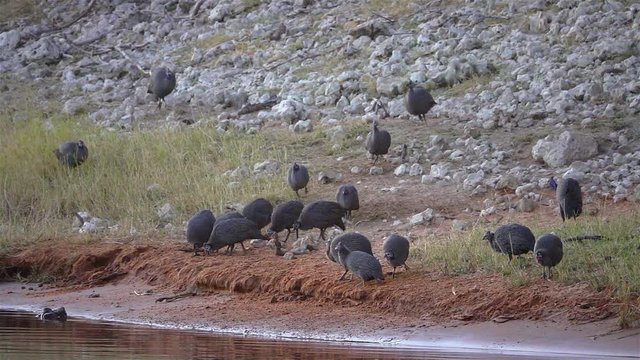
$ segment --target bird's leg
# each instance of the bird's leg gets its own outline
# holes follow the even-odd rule
[[[291,233],[291,230],[289,229],[287,229],[287,235],[284,241],[284,243],[287,243],[289,237]],[[276,235],[276,240],[277,238],[277,233]]]
[[[339,281],[343,280],[348,272],[348,270],[345,270],[345,271],[339,279]]]
[[[299,199],[300,197],[300,196],[298,192],[298,190],[295,190],[296,195]]]
[[[243,242],[240,242],[240,244],[243,250],[243,254],[244,253],[247,251],[243,244]]]
[[[405,263],[404,266],[405,270],[410,270],[409,266]]]
[[[509,260],[509,265],[511,263],[512,259],[512,254],[508,254]]]
[[[392,278],[395,278],[396,274],[396,268],[394,265],[393,269]]]
[[[550,266],[548,271],[549,275],[548,278],[550,281],[553,277],[552,269]]]
[[[227,251],[227,255],[231,256],[234,248],[235,246],[235,244],[231,244],[233,245],[229,245]]]
[[[324,233],[325,229],[320,229],[320,238],[326,242],[326,239]]]
[[[162,99],[158,99],[158,105],[157,109],[160,110],[161,108],[162,103]]]
[[[198,248],[196,244],[193,245],[194,249],[194,256],[198,256]]]
[[[300,239],[299,238],[299,232],[297,227],[295,230],[296,236],[296,240]]]
[[[547,280],[546,269],[543,265],[543,279]]]
[[[308,192],[308,189],[306,185],[304,188],[305,190],[305,194],[309,193]]]

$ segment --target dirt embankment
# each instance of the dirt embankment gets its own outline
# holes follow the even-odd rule
[[[478,273],[454,277],[447,277],[415,270],[400,273],[396,279],[389,278],[382,284],[367,284],[361,288],[359,280],[338,281],[342,269],[325,258],[321,251],[289,261],[276,257],[270,249],[252,249],[244,254],[240,251],[231,256],[193,256],[191,252],[179,251],[187,246],[173,243],[157,245],[109,244],[77,245],[60,240],[28,249],[2,260],[9,277],[19,276],[25,277],[35,273],[48,274],[58,279],[52,283],[61,289],[81,289],[110,283],[131,284],[143,282],[159,291],[179,293],[197,287],[199,295],[205,297],[221,292],[230,292],[234,296],[233,305],[240,307],[268,304],[269,311],[277,313],[279,306],[295,306],[302,315],[306,311],[316,312],[312,305],[337,305],[352,312],[412,318],[430,322],[445,323],[452,320],[474,321],[519,319],[542,320],[558,316],[579,322],[591,321],[608,317],[615,313],[610,291],[595,293],[584,285],[566,286],[541,279],[528,286],[514,286],[501,276]]]

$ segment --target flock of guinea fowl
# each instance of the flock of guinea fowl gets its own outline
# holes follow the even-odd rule
[[[191,217],[187,224],[186,238],[193,246],[195,256],[202,249],[207,255],[226,247],[225,254],[231,255],[237,243],[245,250],[243,242],[250,239],[273,240],[276,246],[276,255],[283,255],[282,245],[277,234],[287,229],[285,244],[294,229],[297,239],[299,230],[319,229],[321,238],[326,241],[326,255],[328,259],[341,265],[345,271],[340,279],[350,272],[365,282],[370,280],[383,281],[384,277],[381,264],[373,254],[370,240],[364,235],[354,232],[343,233],[329,241],[325,238],[325,230],[335,226],[347,231],[343,218],[350,219],[352,211],[360,208],[358,192],[355,186],[348,184],[339,187],[335,201],[317,200],[305,205],[298,200],[291,200],[274,206],[265,198],[258,198],[245,206],[241,213],[236,211],[226,213],[217,217],[208,209],[200,211]],[[483,238],[497,252],[507,254],[510,259],[532,251],[538,264],[542,266],[544,279],[552,277],[551,268],[557,265],[563,257],[563,241],[555,234],[546,234],[536,239],[528,227],[518,224],[507,224],[497,228],[495,232],[487,231]],[[555,190],[562,220],[579,216],[582,212],[582,196],[579,182],[572,178],[564,178],[557,182],[552,176],[548,184]],[[392,277],[396,277],[396,267],[408,268],[406,264],[409,254],[409,241],[403,236],[393,234],[385,239],[383,246],[384,258],[393,269]],[[425,115],[436,103],[428,91],[410,81],[406,99],[407,112],[425,121]],[[159,67],[152,72],[148,89],[161,108],[164,98],[172,92],[176,84],[175,74],[167,67]],[[88,157],[88,149],[83,140],[65,142],[53,152],[62,164],[72,167],[82,164]],[[379,157],[387,154],[391,143],[391,135],[385,130],[380,130],[375,120],[364,144],[376,163]],[[288,169],[287,182],[298,198],[300,190],[304,189],[306,194],[309,180],[309,172],[305,166],[294,162]],[[267,234],[263,235],[260,231],[268,225]],[[573,238],[579,240],[596,237]]]

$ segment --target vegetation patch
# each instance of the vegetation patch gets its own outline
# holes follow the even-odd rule
[[[636,212],[625,218],[606,220],[595,218],[581,219],[576,222],[570,221],[558,228],[531,228],[537,237],[553,231],[563,239],[589,234],[603,235],[603,240],[564,241],[564,258],[554,270],[554,280],[566,284],[586,283],[596,291],[613,290],[617,301],[620,327],[631,327],[640,317],[640,262],[637,261],[640,256],[640,215]],[[478,227],[470,231],[461,233],[452,232],[445,238],[430,238],[420,239],[412,250],[412,257],[428,271],[435,271],[451,277],[473,273],[498,273],[508,278],[515,286],[527,286],[542,279],[542,267],[536,264],[532,253],[527,254],[510,262],[507,256],[493,251],[489,245],[482,237],[486,229]]]

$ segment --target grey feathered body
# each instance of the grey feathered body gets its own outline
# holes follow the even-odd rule
[[[556,197],[560,207],[561,216],[563,221],[570,218],[575,218],[582,213],[583,205],[581,189],[578,181],[572,178],[564,178],[559,181],[556,191]]]
[[[379,130],[377,124],[374,122],[372,125],[372,129],[367,136],[365,145],[368,152],[377,158],[382,155],[387,154],[391,143],[391,137],[389,133],[385,130]]]
[[[225,220],[234,219],[240,219],[245,218],[242,214],[236,211],[230,211],[232,212],[225,213],[216,218],[216,222],[220,222]]]
[[[260,230],[265,226],[269,224],[271,220],[271,215],[273,211],[273,207],[271,203],[267,200],[263,198],[258,198],[253,201],[245,206],[242,211],[243,216],[248,219],[256,223],[256,224]]]
[[[306,192],[309,179],[309,175],[308,170],[305,166],[300,164],[295,163],[288,169],[288,183],[291,188],[295,191],[297,196],[299,190],[304,188]]]
[[[563,245],[562,241],[558,236],[551,234],[547,234],[540,237],[535,243],[534,252],[537,262],[542,266],[551,268],[557,265],[563,259]]]
[[[206,245],[210,246],[210,250],[214,251],[226,246],[230,247],[229,253],[231,253],[235,244],[251,239],[259,239],[268,240],[268,237],[262,235],[254,222],[244,218],[237,218],[217,222],[213,228],[209,239]]]
[[[271,216],[271,225],[269,229],[270,230],[276,233],[280,232],[286,229],[290,231],[299,217],[301,213],[304,206],[300,201],[295,200],[291,200],[281,204],[277,205],[274,209]]]
[[[152,73],[149,84],[147,92],[153,94],[156,100],[161,101],[174,90],[176,84],[176,80],[175,75],[171,70],[165,67],[157,67]]]
[[[203,210],[197,213],[190,218],[187,224],[187,228],[186,235],[188,242],[194,245],[194,249],[200,248],[208,241],[214,226],[216,220],[212,212],[208,210]]]
[[[436,103],[433,98],[429,91],[419,86],[414,86],[410,84],[406,99],[406,109],[409,114],[419,116],[420,120],[424,120],[424,116]]]
[[[308,204],[304,207],[297,221],[299,224],[298,229],[303,230],[308,230],[314,228],[318,228],[322,230],[333,226],[337,226],[343,230],[346,229],[342,218],[345,213],[341,206],[337,202],[319,200]]]
[[[349,184],[340,186],[338,190],[336,196],[336,201],[346,212],[347,219],[351,217],[351,211],[359,209],[359,199],[358,192],[355,186]]]
[[[394,269],[397,267],[405,265],[405,263],[409,255],[409,251],[410,247],[409,241],[405,238],[401,236],[395,234],[388,237],[383,244],[384,257]]]
[[[361,251],[373,255],[371,243],[369,239],[365,236],[358,233],[353,232],[349,233],[344,233],[334,238],[331,242],[327,248],[326,255],[328,259],[332,261],[340,264],[344,266],[344,264],[340,263],[336,248],[337,248],[339,244],[344,244],[345,246],[353,251]]]
[[[338,247],[337,251],[340,263],[344,264],[346,270],[357,276],[363,280],[363,282],[371,280],[384,280],[384,276],[382,271],[382,267],[379,261],[373,255],[360,251],[351,251],[341,243]]]
[[[520,255],[533,251],[535,243],[535,237],[532,232],[528,227],[518,224],[507,224],[499,227],[494,233],[488,232],[485,234],[484,239],[488,241],[493,249],[497,252],[503,253],[508,255],[511,260],[512,255]]]
[[[70,167],[75,167],[83,163],[88,157],[88,149],[86,145],[82,140],[77,141],[69,141],[62,144],[54,151],[55,156],[61,163]]]

